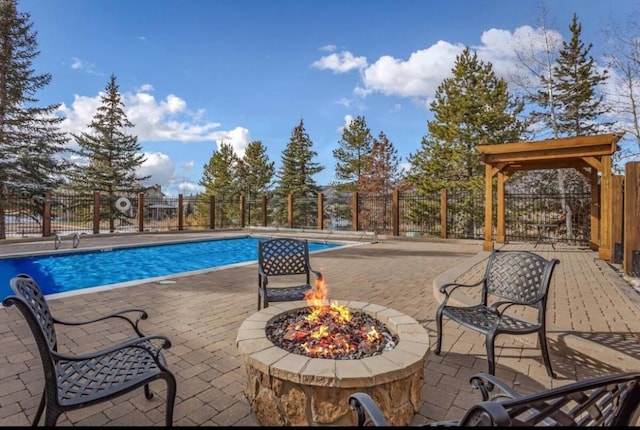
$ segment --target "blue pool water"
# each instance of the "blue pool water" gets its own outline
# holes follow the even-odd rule
[[[158,245],[108,249],[88,252],[80,252],[0,259],[0,299],[12,294],[9,284],[10,279],[20,273],[27,273],[35,279],[45,294],[52,294],[145,279],[225,266],[238,263],[257,261],[257,246],[260,239],[251,237],[209,240]],[[337,247],[341,244],[309,241],[309,252]]]

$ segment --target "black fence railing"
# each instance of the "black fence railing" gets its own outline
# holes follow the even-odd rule
[[[352,231],[371,231],[379,234],[418,237],[463,238],[484,239],[484,191],[450,190],[429,194],[403,193],[395,191],[381,194],[333,193],[315,198],[290,196],[286,198],[269,196],[235,199],[214,198],[206,196],[148,196],[144,195],[109,197],[95,195],[76,195],[60,193],[48,193],[44,196],[13,196],[4,204],[4,227],[6,238],[62,235],[80,233],[94,234],[116,232],[225,229],[242,228],[250,226],[279,227]],[[589,244],[591,195],[587,193],[560,194],[543,194],[505,193],[505,224],[507,241],[536,241],[543,233],[555,240],[577,245]]]

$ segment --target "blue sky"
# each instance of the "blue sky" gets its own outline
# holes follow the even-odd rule
[[[277,169],[294,127],[302,118],[324,171],[314,177],[319,186],[335,180],[333,151],[338,145],[342,128],[358,115],[364,116],[374,137],[382,130],[397,149],[404,164],[408,155],[418,150],[431,116],[428,103],[438,85],[449,75],[456,56],[466,45],[477,51],[482,60],[493,62],[496,73],[505,77],[517,67],[511,47],[513,39],[527,29],[534,35],[540,17],[538,0],[320,0],[19,0],[19,11],[30,12],[41,52],[34,64],[37,73],[52,73],[52,82],[36,94],[42,104],[61,103],[65,131],[82,132],[91,119],[111,73],[115,74],[135,133],[147,157],[140,174],[152,174],[149,184],[159,183],[169,195],[198,193],[202,169],[221,142],[231,143],[239,154],[252,139],[262,141]],[[601,63],[605,28],[622,22],[640,7],[640,1],[549,0],[542,3],[549,13],[547,25],[568,39],[572,13],[576,12],[583,28],[582,40],[593,45],[592,56]]]

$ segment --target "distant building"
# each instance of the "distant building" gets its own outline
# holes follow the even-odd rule
[[[146,219],[159,220],[169,217],[175,217],[177,214],[177,204],[166,200],[166,196],[161,189],[161,185],[156,184],[147,188],[144,193],[144,211]]]

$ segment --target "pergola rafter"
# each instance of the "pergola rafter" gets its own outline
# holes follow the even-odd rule
[[[582,136],[558,139],[489,145],[480,145],[476,147],[485,165],[485,235],[483,250],[493,250],[493,178],[497,178],[497,208],[496,242],[505,243],[505,226],[504,183],[515,171],[571,168],[575,169],[589,179],[592,189],[590,246],[594,249],[598,249],[599,257],[604,260],[610,260],[612,256],[613,242],[611,232],[612,218],[612,156],[617,149],[617,143],[623,134],[603,134],[591,136]]]

